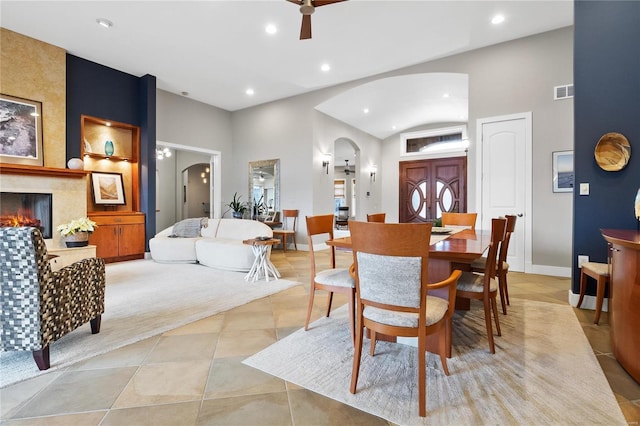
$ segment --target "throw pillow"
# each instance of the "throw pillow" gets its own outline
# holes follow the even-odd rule
[[[181,221],[176,223],[173,227],[172,235],[169,237],[176,238],[193,238],[201,236],[201,228],[208,226],[208,218],[205,217],[201,218],[193,218],[185,219]]]

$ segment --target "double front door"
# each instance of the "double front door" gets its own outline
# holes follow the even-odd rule
[[[466,183],[467,165],[466,156],[440,159],[400,162],[399,179],[399,223],[432,221],[442,216],[442,212],[466,212],[467,205],[466,200],[467,196]]]

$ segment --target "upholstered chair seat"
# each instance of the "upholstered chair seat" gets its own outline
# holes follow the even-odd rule
[[[348,269],[344,268],[334,268],[336,269],[331,269],[320,271],[316,274],[315,279],[315,283],[328,286],[333,286],[351,288],[355,287],[355,281],[350,274]]]
[[[484,290],[484,276],[482,275],[470,272],[463,272],[459,280],[457,285],[458,291],[465,291],[478,293],[482,293]],[[492,292],[498,290],[498,283],[494,278],[490,278],[490,284],[489,291]]]
[[[399,312],[382,309],[370,306],[366,306],[363,312],[363,318],[379,323],[397,327],[407,327],[418,328],[419,314],[410,312]],[[426,325],[429,326],[437,323],[444,318],[448,311],[449,305],[448,301],[439,297],[427,296]]]

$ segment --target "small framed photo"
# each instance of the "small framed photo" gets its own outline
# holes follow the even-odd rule
[[[33,101],[2,94],[0,94],[0,156],[3,162],[17,164],[40,166],[44,165],[42,134],[42,102]]]
[[[92,190],[94,203],[97,205],[124,205],[126,204],[123,184],[122,173],[92,172],[91,175]]]
[[[553,153],[553,192],[573,192],[574,184],[574,151],[558,151]]]

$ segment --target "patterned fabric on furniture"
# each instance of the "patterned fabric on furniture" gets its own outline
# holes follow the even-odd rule
[[[99,333],[101,315],[104,311],[105,277],[105,268],[103,259],[97,258],[84,259],[55,272],[51,270],[45,243],[38,228],[22,227],[0,228],[0,351],[31,350],[38,367],[42,370],[49,368],[49,345],[87,322],[91,322],[92,334]]]

